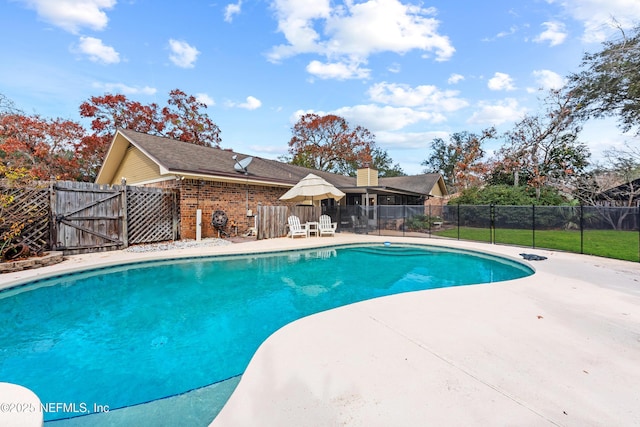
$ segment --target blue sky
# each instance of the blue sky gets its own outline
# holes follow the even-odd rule
[[[461,131],[477,132],[495,124],[501,132],[508,129],[526,113],[535,113],[545,89],[558,87],[569,73],[577,71],[584,52],[599,51],[602,41],[615,35],[612,18],[624,29],[640,22],[640,0],[535,0],[453,1],[362,0],[358,1],[292,0],[257,1],[49,0],[0,0],[1,38],[0,92],[26,112],[82,122],[77,109],[82,102],[105,93],[124,93],[130,100],[165,105],[170,89],[180,89],[208,104],[207,113],[222,130],[222,147],[271,159],[286,153],[292,125],[302,113],[336,114],[375,133],[377,142],[408,174],[421,173],[432,139]],[[595,159],[609,146],[619,146],[632,137],[620,134],[612,120],[589,123],[580,139],[589,145]],[[490,151],[499,147],[499,142],[485,147]]]

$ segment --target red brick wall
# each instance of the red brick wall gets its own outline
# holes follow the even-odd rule
[[[196,209],[202,209],[202,237],[218,237],[218,233],[211,225],[211,217],[213,212],[220,210],[224,211],[229,219],[227,231],[231,231],[229,227],[231,221],[235,220],[238,226],[238,234],[244,234],[250,227],[254,227],[254,217],[247,217],[247,208],[256,214],[258,204],[267,205],[288,205],[278,200],[287,190],[286,188],[260,186],[249,184],[217,182],[199,180],[186,179],[178,181],[173,180],[156,183],[152,186],[167,188],[178,188],[180,192],[180,238],[185,239],[194,239],[196,235]]]

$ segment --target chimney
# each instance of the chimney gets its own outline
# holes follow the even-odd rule
[[[378,186],[378,170],[367,167],[363,168],[357,170],[357,181],[356,186],[361,187]]]

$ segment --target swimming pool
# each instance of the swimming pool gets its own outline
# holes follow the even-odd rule
[[[338,247],[245,256],[233,256],[147,262],[73,274],[41,281],[0,293],[0,323],[14,328],[3,328],[0,334],[0,380],[20,384],[34,391],[43,402],[78,403],[77,410],[53,411],[44,414],[47,421],[84,415],[96,405],[108,406],[110,411],[183,393],[242,375],[254,351],[273,332],[294,320],[310,314],[367,299],[404,292],[442,287],[494,282],[532,275],[532,270],[518,262],[472,252],[416,245],[382,245],[378,244]],[[220,408],[214,408],[205,423],[214,418]]]

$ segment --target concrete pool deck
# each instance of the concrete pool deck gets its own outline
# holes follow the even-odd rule
[[[171,257],[260,252],[362,242],[402,242],[470,249],[520,259],[519,253],[533,253],[546,256],[548,260],[529,262],[537,273],[524,279],[485,285],[448,288],[401,294],[354,304],[301,319],[277,331],[258,349],[231,398],[211,425],[215,427],[238,426],[415,426],[420,425],[453,426],[555,425],[564,426],[640,426],[640,264],[546,250],[443,240],[338,234],[334,237],[299,239],[282,238],[219,246],[147,253],[109,252],[73,256],[56,266],[0,275],[0,287],[86,267]]]

